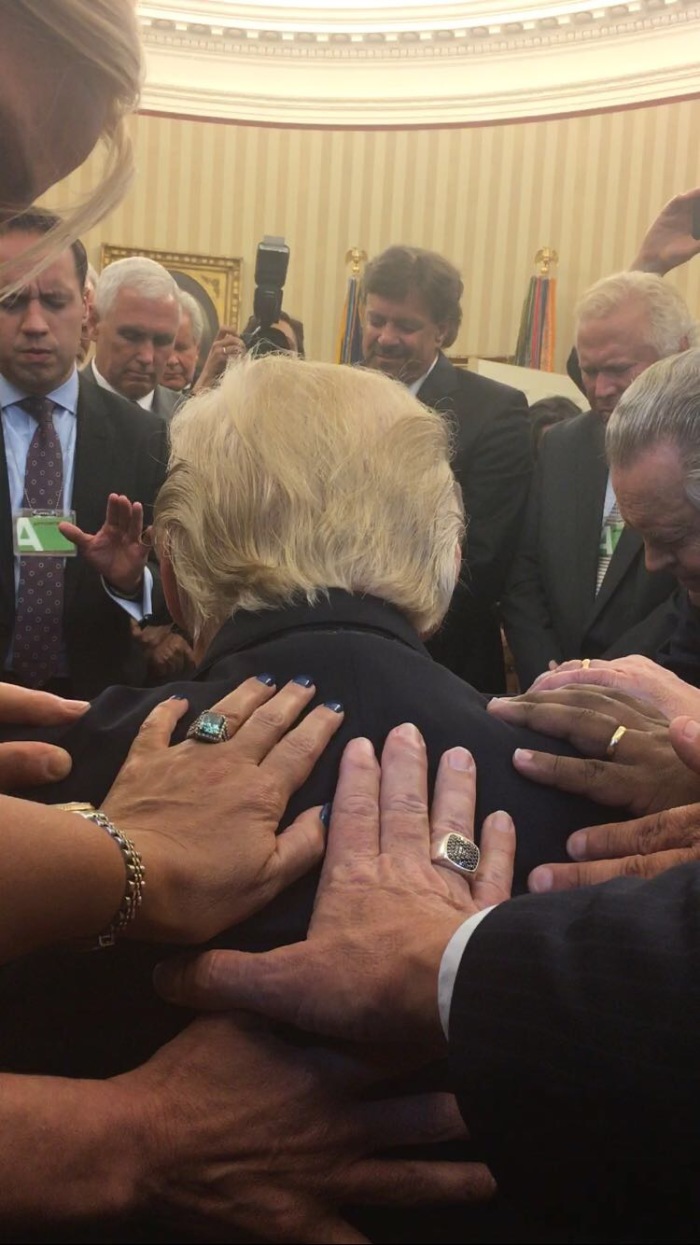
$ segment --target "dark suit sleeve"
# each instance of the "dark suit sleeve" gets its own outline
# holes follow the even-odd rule
[[[700,687],[700,609],[691,602],[688,592],[680,587],[667,605],[664,620],[667,632],[660,641],[655,652],[650,654],[659,663],[695,687]]]
[[[682,598],[687,595],[684,590],[678,589],[639,622],[619,636],[601,656],[607,660],[635,654],[644,655],[671,669],[686,681],[695,682],[700,672],[700,651],[697,644],[700,639],[700,623],[696,623],[695,637],[693,642],[681,623],[683,608]],[[695,679],[689,679],[686,671],[689,658],[695,673]]]
[[[467,1125],[506,1194],[528,1197],[546,1181],[546,1196],[557,1194],[578,1208],[616,1198],[622,1186],[637,1188],[641,1200],[666,1180],[680,1198],[697,1195],[697,1123],[700,1106],[700,1071],[696,1040],[700,1027],[700,863],[675,868],[651,881],[626,879],[574,892],[521,897],[496,909],[479,924],[464,953],[456,979],[448,1028],[452,1081]]]
[[[144,528],[152,524],[155,501],[166,476],[169,448],[169,437],[168,426],[164,418],[160,418],[157,426],[151,434],[149,450],[144,466],[145,477],[141,494],[151,499],[150,504],[144,507]],[[164,596],[157,557],[154,552],[149,558],[149,567],[153,576],[152,608],[151,612],[154,625],[169,625],[172,621]]]
[[[514,390],[505,390],[513,397],[484,422],[479,434],[462,461],[458,453],[454,464],[455,472],[462,488],[468,519],[466,542],[466,580],[474,597],[486,603],[498,601],[511,563],[525,508],[532,471],[530,420],[525,396]]]
[[[542,483],[542,467],[540,458],[535,470],[521,538],[501,602],[501,611],[507,638],[512,652],[520,684],[523,690],[529,687],[534,679],[547,668],[550,660],[561,661],[564,655],[554,630],[541,573],[539,559]]]

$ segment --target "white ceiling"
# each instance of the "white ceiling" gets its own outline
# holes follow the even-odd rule
[[[472,0],[466,3],[412,3],[408,0],[354,0],[353,4],[311,0],[302,5],[283,0],[272,3],[233,3],[229,0],[143,0],[138,4],[147,55],[147,78],[143,107],[161,112],[278,124],[376,126],[475,123],[600,109],[700,94],[700,0],[640,0],[604,5],[589,1],[501,3],[496,0]]]

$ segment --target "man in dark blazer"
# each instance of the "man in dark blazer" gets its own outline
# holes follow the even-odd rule
[[[461,578],[446,620],[427,646],[435,659],[482,691],[498,692],[505,689],[502,645],[495,610],[511,561],[523,516],[531,474],[530,428],[525,395],[507,386],[455,367],[441,351],[455,341],[461,320],[462,281],[455,267],[440,255],[414,247],[392,246],[366,265],[362,287],[364,364],[402,380],[423,403],[439,411],[449,422],[454,436],[453,469],[462,491],[468,522]]]
[[[691,314],[679,294],[655,275],[635,271],[622,273],[599,282],[583,298],[578,309],[577,347],[590,410],[548,431],[541,445],[521,540],[502,600],[502,614],[521,685],[525,689],[552,661],[643,653],[653,657],[659,642],[659,625],[675,585],[670,574],[645,570],[643,542],[620,518],[605,459],[605,426],[620,397],[636,377],[658,359],[687,349],[695,332]]]
[[[5,679],[36,684],[37,679],[14,668],[17,655],[16,613],[22,601],[22,564],[13,554],[13,518],[25,499],[25,470],[37,421],[25,409],[27,399],[51,399],[51,434],[60,442],[62,480],[48,507],[75,513],[77,527],[90,534],[102,532],[110,493],[121,494],[143,505],[145,523],[150,522],[153,503],[165,473],[168,434],[163,420],[151,413],[137,411],[131,403],[89,384],[76,373],[74,362],[83,313],[84,248],[77,242],[36,278],[0,306],[0,391],[2,411],[0,438],[0,655]],[[112,579],[110,592],[101,579],[94,556],[66,557],[56,617],[56,648],[50,665],[38,675],[38,684],[87,699],[112,682],[142,682],[146,659],[132,637],[131,623],[150,608],[149,585]],[[0,258],[18,261],[20,277],[23,252],[49,229],[55,218],[43,213],[28,213],[9,222],[0,233]]]
[[[116,261],[103,270],[98,279],[90,315],[96,354],[84,372],[90,382],[113,392],[169,420],[180,401],[180,395],[161,384],[173,347],[181,318],[180,291],[174,279],[163,266],[148,258],[136,256]]]

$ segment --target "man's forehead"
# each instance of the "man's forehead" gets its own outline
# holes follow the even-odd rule
[[[183,308],[181,315],[177,333],[176,345],[182,343],[181,348],[187,348],[194,344],[194,333],[190,315]]]
[[[648,310],[638,301],[625,303],[604,315],[588,317],[579,322],[577,333],[577,347],[580,355],[605,351],[633,356],[650,351],[650,327]]]
[[[22,233],[18,231],[0,235],[0,263],[9,263],[8,273],[4,278],[4,284],[8,285],[22,279],[23,274],[29,271],[36,262],[36,254],[24,260],[24,254],[46,235],[39,233]],[[41,270],[27,285],[40,290],[45,290],[58,284],[79,283],[74,254],[69,246],[54,258],[51,263]]]
[[[431,313],[420,291],[414,287],[409,287],[402,297],[371,293],[367,295],[366,303],[368,311],[391,316],[395,318],[409,318],[420,319],[430,323],[434,323]]]
[[[121,319],[127,317],[132,320],[138,319],[147,323],[157,318],[167,317],[176,323],[180,324],[180,308],[176,299],[170,295],[150,296],[132,287],[122,286],[119,290],[110,310],[115,317]]]

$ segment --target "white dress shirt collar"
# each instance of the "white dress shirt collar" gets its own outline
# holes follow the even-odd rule
[[[75,416],[77,412],[79,386],[77,370],[74,368],[70,376],[60,386],[45,395],[58,406]],[[21,403],[28,396],[27,392],[18,388],[4,376],[0,375],[0,408],[4,408]]]
[[[431,373],[436,365],[439,357],[439,353],[437,353],[429,369],[415,381],[407,387],[410,393],[416,396],[424,382]]]

